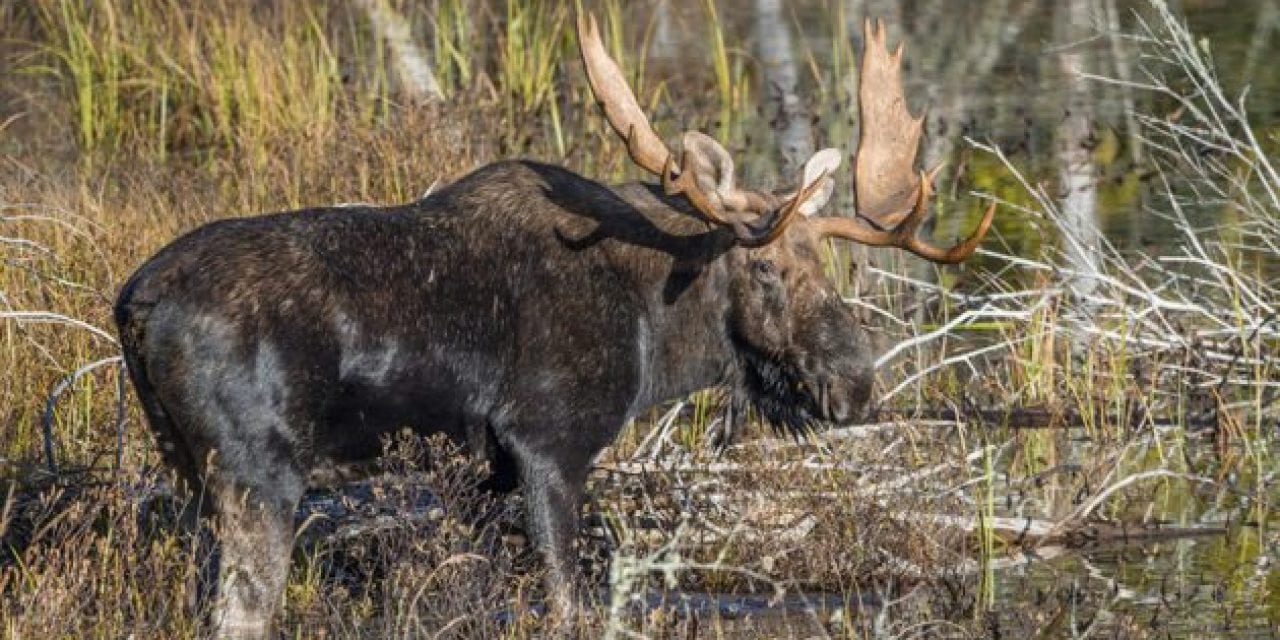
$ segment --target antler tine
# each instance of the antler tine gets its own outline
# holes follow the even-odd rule
[[[820,218],[811,223],[818,236],[836,236],[870,246],[902,248],[935,263],[952,264],[962,262],[973,254],[992,224],[997,206],[993,201],[972,235],[948,249],[940,248],[919,238],[915,233],[926,216],[932,192],[931,181],[921,172],[919,190],[914,208],[892,229],[882,230],[869,228],[850,218]]]
[[[801,188],[784,206],[780,207],[767,217],[758,229],[751,231],[749,236],[745,237],[739,232],[740,243],[749,247],[758,247],[766,245],[778,239],[794,221],[799,218],[799,213],[804,202],[808,200],[815,193],[822,188],[828,173],[824,171],[817,179],[806,185],[802,184]]]
[[[911,204],[910,208],[896,213],[884,213],[877,218],[862,215],[860,211],[854,212],[857,216],[863,219],[877,229],[883,230],[895,228],[906,218],[914,213],[917,209],[918,199]],[[932,169],[923,173],[923,182],[932,185],[941,171],[943,165],[939,164]],[[918,196],[919,189],[912,193]]]

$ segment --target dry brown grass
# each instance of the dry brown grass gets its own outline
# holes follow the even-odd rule
[[[440,439],[425,444],[404,437],[384,460],[384,472],[370,483],[337,499],[307,503],[312,507],[303,520],[281,626],[296,637],[499,637],[505,634],[526,635],[539,627],[529,610],[512,606],[536,595],[538,572],[527,567],[519,548],[501,544],[501,514],[481,513],[499,507],[477,491],[485,471]],[[0,617],[5,637],[113,637],[162,638],[191,637],[200,634],[202,614],[197,593],[206,537],[183,531],[174,518],[183,506],[153,477],[129,476],[118,483],[27,491],[12,496],[5,511],[6,553],[0,565]]]

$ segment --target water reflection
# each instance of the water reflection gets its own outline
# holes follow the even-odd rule
[[[961,207],[969,216],[946,215],[938,238],[957,237],[979,214],[979,204],[964,197],[968,190],[1000,183],[999,168],[972,156],[964,137],[997,143],[1036,182],[1051,184],[1084,236],[1074,256],[1088,272],[1091,227],[1120,248],[1161,250],[1176,240],[1167,222],[1144,213],[1160,195],[1141,180],[1146,154],[1131,112],[1166,114],[1174,107],[1151,93],[1081,80],[1076,70],[1131,80],[1143,64],[1134,45],[1109,34],[1134,32],[1149,10],[1143,0],[988,0],[959,3],[948,0],[843,0],[821,1],[742,0],[718,3],[726,40],[743,47],[732,52],[744,70],[739,80],[757,87],[734,116],[743,122],[731,130],[746,178],[787,180],[797,160],[810,149],[831,145],[852,151],[858,134],[849,91],[856,81],[852,58],[860,48],[860,25],[865,16],[885,18],[892,38],[906,42],[908,98],[917,110],[928,108],[927,135],[921,158],[926,165],[946,163],[941,193],[956,200],[938,204],[942,211]],[[1210,43],[1227,92],[1250,86],[1248,109],[1254,125],[1269,130],[1280,120],[1280,77],[1266,59],[1280,40],[1280,5],[1274,0],[1185,0],[1171,3],[1185,14],[1193,31]],[[678,87],[705,87],[710,73],[702,4],[661,1],[656,4],[651,54],[654,73]],[[688,89],[678,108],[658,113],[658,125],[674,131],[688,124],[701,125],[692,114],[716,112],[707,92]],[[1014,252],[1030,252],[1044,239],[1037,228],[1013,216],[1002,216],[997,227]],[[1221,211],[1193,211],[1192,223],[1209,225]],[[697,51],[699,64],[691,64],[690,52]]]

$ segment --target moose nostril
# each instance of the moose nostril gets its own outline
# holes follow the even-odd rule
[[[837,424],[848,424],[854,421],[858,416],[857,403],[853,402],[845,394],[840,394],[828,393],[830,406],[827,415],[830,416],[831,421]]]
[[[849,418],[848,404],[842,400],[836,400],[831,408],[830,414],[834,422],[843,423]]]

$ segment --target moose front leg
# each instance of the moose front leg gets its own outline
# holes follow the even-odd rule
[[[546,563],[546,585],[549,609],[552,617],[561,621],[570,621],[578,616],[578,576],[575,544],[579,526],[583,487],[583,481],[559,471],[551,471],[525,475],[526,518],[532,539]]]
[[[577,570],[575,543],[579,527],[581,506],[585,479],[590,467],[590,457],[580,459],[568,451],[546,452],[530,446],[516,447],[513,453],[518,460],[526,505],[526,525],[531,541],[545,561],[547,602],[551,618],[560,623],[572,623],[577,617],[579,606],[577,598],[579,578]]]

